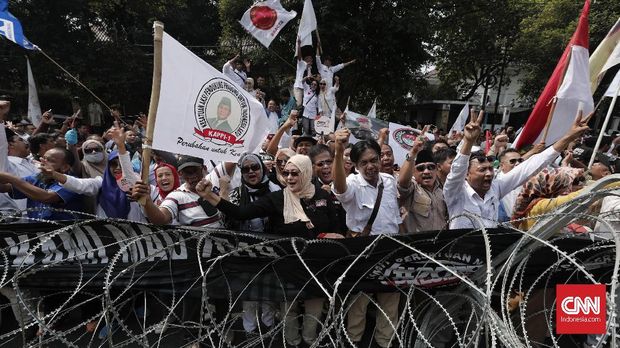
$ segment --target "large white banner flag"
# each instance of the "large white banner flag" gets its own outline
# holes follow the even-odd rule
[[[317,22],[315,13],[312,2],[311,0],[305,0],[301,19],[298,31],[298,37],[301,41],[301,46],[312,45],[312,31],[317,30]]]
[[[392,148],[395,161],[400,167],[404,162],[407,154],[411,149],[416,139],[421,133],[421,131],[410,127],[391,122],[389,124],[389,144]]]
[[[28,58],[26,58],[27,64],[28,93],[28,116],[35,127],[39,126],[42,120],[42,113],[38,96],[36,85]]]
[[[190,155],[214,161],[237,161],[242,153],[256,151],[267,135],[269,122],[264,109],[260,102],[219,71],[201,59],[164,32],[162,58],[162,83],[153,139],[153,148],[175,153]]]
[[[240,22],[243,27],[260,42],[265,46],[269,47],[271,43],[289,21],[296,17],[296,11],[288,11],[283,8],[279,0],[269,0],[261,2],[255,3],[252,7],[245,12]]]

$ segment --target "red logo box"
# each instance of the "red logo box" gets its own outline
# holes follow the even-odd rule
[[[556,330],[557,334],[604,334],[606,331],[606,288],[604,284],[567,284],[563,285],[556,285]]]

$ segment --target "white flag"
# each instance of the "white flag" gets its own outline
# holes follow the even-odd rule
[[[325,113],[318,115],[315,119],[315,130],[317,134],[328,134],[334,132],[335,124],[335,114],[337,107],[334,107],[332,111],[329,115]]]
[[[271,43],[288,22],[294,18],[298,14],[294,11],[286,11],[281,5],[279,0],[268,0],[261,2],[255,3],[252,7],[245,12],[242,18],[239,22],[246,30],[265,46],[269,47]]]
[[[42,113],[39,101],[38,96],[36,85],[28,58],[26,58],[27,62],[28,93],[28,116],[31,121],[35,127],[39,126],[42,120]]]
[[[392,148],[395,162],[401,167],[404,162],[407,154],[411,149],[416,139],[421,133],[421,131],[410,127],[390,122],[389,125],[389,143]]]
[[[604,95],[604,97],[612,97],[616,94],[620,87],[620,70],[619,70],[610,84]]]
[[[153,148],[175,153],[190,155],[214,161],[237,161],[242,153],[256,151],[267,135],[269,125],[265,110],[259,101],[219,71],[198,57],[165,32],[163,40],[161,89],[153,140]]]
[[[374,101],[374,102],[371,108],[368,113],[368,117],[371,118],[375,118],[377,117],[376,112],[377,105],[376,101],[376,97]]]
[[[448,133],[448,137],[452,135],[454,131],[461,133],[464,131],[464,128],[470,115],[470,107],[468,102],[467,102],[461,111],[451,128]]]
[[[305,0],[304,6],[300,23],[298,31],[298,37],[301,41],[301,46],[312,45],[312,37],[311,32],[317,30],[317,22],[314,9],[311,0]]]

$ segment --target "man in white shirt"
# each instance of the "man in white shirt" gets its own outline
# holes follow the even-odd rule
[[[298,106],[302,105],[304,98],[304,78],[312,75],[312,69],[313,59],[311,55],[309,55],[302,57],[301,48],[301,41],[298,37],[297,50],[297,57],[296,76],[294,84],[294,96],[296,100]]]
[[[347,176],[345,172],[343,155],[351,132],[344,127],[336,132],[335,156],[333,166],[334,180],[332,184],[332,190],[336,197],[341,203],[346,212],[346,223],[351,235],[362,235],[397,234],[402,221],[398,213],[399,207],[397,198],[398,194],[396,179],[391,175],[380,172],[380,159],[381,147],[373,140],[366,140],[356,143],[351,150],[350,157],[359,173]],[[375,340],[380,347],[385,348],[389,347],[398,319],[399,292],[376,293],[378,304],[382,310],[377,311]],[[354,300],[347,315],[347,332],[350,339],[354,344],[360,342],[365,330],[367,307],[370,301],[371,294],[360,293]],[[376,204],[380,204],[375,219],[370,223],[372,213]]]
[[[232,80],[238,85],[242,88],[244,88],[247,77],[247,73],[249,73],[251,68],[251,63],[247,58],[243,61],[241,60],[239,55],[237,55],[229,61],[225,63],[222,69],[222,73],[228,77]],[[245,65],[245,71],[243,70]]]
[[[328,88],[333,86],[333,82],[334,74],[339,71],[348,66],[356,62],[356,58],[350,61],[345,63],[341,63],[333,67],[331,57],[325,55],[323,61],[321,59],[322,52],[322,48],[320,39],[318,39],[318,43],[317,47],[316,58],[317,67],[322,79],[326,80]]]
[[[484,113],[482,110],[477,117],[472,109],[470,123],[465,126],[464,135],[460,150],[454,160],[443,189],[444,196],[448,209],[451,229],[470,228],[482,228],[474,219],[462,215],[467,213],[477,216],[485,227],[492,228],[497,226],[499,207],[499,201],[511,191],[522,185],[532,176],[551,163],[568,146],[570,142],[576,139],[589,129],[586,122],[582,121],[581,113],[577,116],[571,130],[553,145],[542,152],[531,157],[502,177],[494,179],[493,160],[488,158],[481,152],[472,154],[471,150],[480,135]]]

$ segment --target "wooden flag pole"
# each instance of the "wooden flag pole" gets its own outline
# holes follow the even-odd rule
[[[562,78],[556,89],[556,94],[552,100],[553,103],[547,118],[546,124],[544,130],[543,137],[541,142],[545,144],[551,122],[553,118],[555,109],[557,102],[557,94],[565,78],[571,58],[572,54],[572,45],[567,57],[567,62],[563,70]]]
[[[151,97],[149,107],[146,134],[144,141],[142,153],[142,158],[141,181],[148,184],[149,180],[149,171],[151,159],[151,154],[153,139],[154,128],[157,114],[157,110],[159,102],[161,85],[162,65],[162,42],[164,26],[162,22],[156,21],[153,23],[154,35],[154,51],[153,74]],[[139,202],[143,207],[146,203],[146,199],[151,199],[144,195]]]

